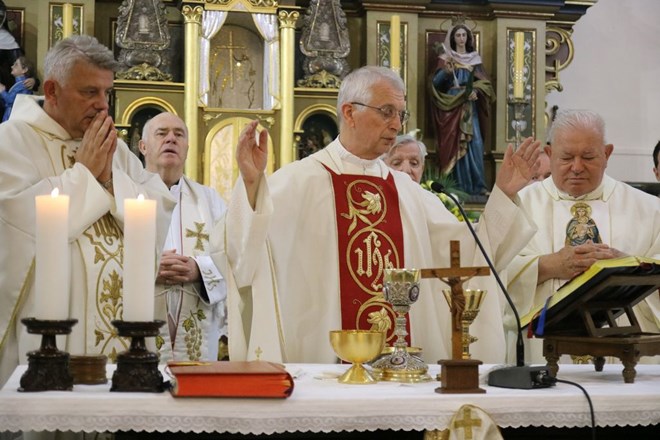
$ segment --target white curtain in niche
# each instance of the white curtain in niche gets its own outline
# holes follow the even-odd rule
[[[269,110],[275,108],[279,108],[279,44],[278,23],[277,16],[273,14],[257,14],[252,15],[255,24],[261,36],[265,40],[264,50],[263,71],[264,69],[263,84],[264,95],[263,97],[264,109]]]
[[[204,11],[202,22],[202,34],[200,37],[200,65],[199,100],[198,105],[204,106],[208,106],[210,86],[209,60],[210,56],[210,40],[217,34],[224,23],[228,15],[228,11]]]

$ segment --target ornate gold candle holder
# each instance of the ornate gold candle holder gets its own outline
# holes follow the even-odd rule
[[[18,391],[24,392],[45,391],[69,391],[73,389],[73,378],[69,372],[69,356],[67,352],[58,350],[56,344],[56,335],[63,335],[70,334],[73,326],[77,323],[77,319],[59,320],[42,320],[31,317],[20,320],[27,328],[28,334],[42,334],[41,345],[39,349],[27,353],[28,361],[28,367],[25,373],[21,376]]]
[[[372,366],[375,375],[379,380],[411,383],[428,381],[432,378],[427,374],[428,366],[419,358],[410,354],[405,338],[408,334],[406,328],[407,321],[406,316],[412,304],[416,302],[419,296],[419,282],[421,278],[421,270],[413,269],[386,269],[384,276],[384,299],[391,304],[397,315],[395,319],[395,334],[397,338],[393,345],[394,349],[391,353],[375,361]]]
[[[461,317],[461,325],[462,335],[461,339],[462,343],[462,359],[471,359],[471,357],[468,346],[479,339],[469,334],[469,328],[472,323],[480,311],[480,307],[486,294],[486,290],[477,290],[467,289],[463,291],[465,303]],[[452,293],[450,289],[444,289],[443,293],[450,309],[453,310],[451,301]]]
[[[158,335],[160,327],[166,323],[162,320],[148,321],[129,321],[115,320],[111,323],[116,327],[120,336],[132,338],[129,350],[120,353],[117,358],[117,367],[113,375],[110,391],[127,392],[163,392],[165,388],[162,375],[158,367],[159,356],[155,353],[148,351],[145,344],[145,337]]]

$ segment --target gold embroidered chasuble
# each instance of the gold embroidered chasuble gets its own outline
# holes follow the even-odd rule
[[[34,300],[34,231],[35,219],[34,196],[48,194],[56,187],[70,198],[69,231],[69,249],[54,258],[71,258],[71,277],[69,297],[69,316],[78,320],[70,335],[58,338],[58,347],[73,354],[106,354],[112,359],[127,346],[118,336],[110,321],[122,317],[122,230],[124,198],[135,198],[140,193],[158,201],[157,226],[157,243],[160,250],[169,223],[173,202],[159,176],[145,171],[139,161],[123,142],[119,141],[113,160],[114,196],[103,189],[86,167],[75,163],[73,156],[81,141],[72,139],[68,133],[42,110],[37,97],[22,95],[17,99],[11,119],[0,126],[0,229],[6,248],[0,252],[0,292],[0,382],[4,381],[18,361],[25,362],[26,353],[39,346],[39,337],[28,335],[19,319],[33,315]]]
[[[210,235],[214,224],[226,211],[225,203],[215,190],[182,177],[179,183],[171,187],[171,193],[178,202],[174,210],[167,238],[165,242],[164,251],[174,250],[177,254],[194,257],[203,280],[199,282],[172,285],[155,284],[155,318],[167,321],[154,341],[161,363],[170,360],[185,361],[218,360],[218,341],[221,335],[227,335],[226,324],[226,287],[224,278],[209,256],[210,250]]]
[[[645,193],[605,175],[600,187],[590,194],[577,200],[562,194],[554,184],[551,177],[527,187],[520,192],[521,204],[534,218],[538,231],[511,264],[509,271],[509,290],[521,316],[529,312],[534,305],[542,303],[567,280],[551,279],[537,286],[538,257],[558,251],[567,244],[567,232],[576,244],[581,244],[587,237],[599,235],[601,242],[627,254],[656,258],[660,258],[660,199]],[[633,308],[644,331],[656,333],[660,331],[660,300],[657,295],[651,295]],[[526,340],[526,357],[528,362],[545,362],[542,353],[542,340]],[[514,335],[511,331],[508,336],[511,357]],[[509,328],[513,325],[511,316],[507,310]]]
[[[274,361],[332,363],[337,359],[329,343],[328,331],[341,328],[340,294],[336,214],[332,183],[325,166],[340,174],[377,176],[382,179],[392,174],[398,193],[403,234],[405,266],[413,268],[449,267],[449,240],[461,240],[462,265],[484,265],[466,226],[449,213],[435,195],[423,189],[403,173],[390,171],[382,161],[355,161],[336,139],[320,152],[284,167],[260,183],[254,209],[248,202],[242,179],[237,180],[226,215],[216,227],[217,233],[212,236],[213,258],[227,280],[230,357],[235,360],[259,358]],[[497,268],[502,270],[533,234],[533,229],[523,212],[496,187],[490,198],[478,229],[480,235]],[[446,302],[440,292],[445,286],[437,280],[421,280],[419,299],[411,309],[411,342],[424,349],[424,359],[430,362],[446,358],[449,352],[450,316]],[[480,340],[470,348],[476,358],[495,363],[504,361],[503,303],[491,276],[470,283],[470,288],[484,288],[494,293],[487,295],[480,316],[470,329]]]

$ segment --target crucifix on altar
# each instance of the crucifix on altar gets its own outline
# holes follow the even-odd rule
[[[450,241],[450,268],[421,269],[421,278],[437,278],[449,286],[450,290],[445,293],[451,311],[452,359],[437,361],[441,366],[440,378],[442,385],[435,390],[439,393],[486,393],[483,389],[479,388],[478,379],[478,366],[483,363],[478,360],[470,359],[467,347],[471,341],[471,336],[466,332],[478,312],[484,291],[463,290],[463,283],[476,276],[487,276],[491,273],[489,267],[460,267],[460,241]]]

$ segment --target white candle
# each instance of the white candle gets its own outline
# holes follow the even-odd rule
[[[67,38],[73,35],[73,5],[70,3],[64,3],[62,6],[62,14],[63,34],[62,38]]]
[[[391,69],[400,74],[400,57],[401,59],[400,50],[400,17],[397,15],[393,15],[391,19],[390,26],[390,59]]]
[[[513,97],[517,99],[522,99],[524,94],[524,71],[523,73],[524,65],[524,32],[514,32],[514,58],[513,81]]]
[[[70,257],[68,245],[68,227],[69,195],[59,195],[59,191],[56,187],[50,195],[35,196],[36,218],[35,243],[36,247],[35,264],[35,298],[34,317],[38,319],[55,320],[69,319],[69,307]]]
[[[146,199],[140,194],[137,199],[124,199],[124,244],[123,267],[123,321],[152,321],[154,317],[155,252],[156,242],[156,201]]]

